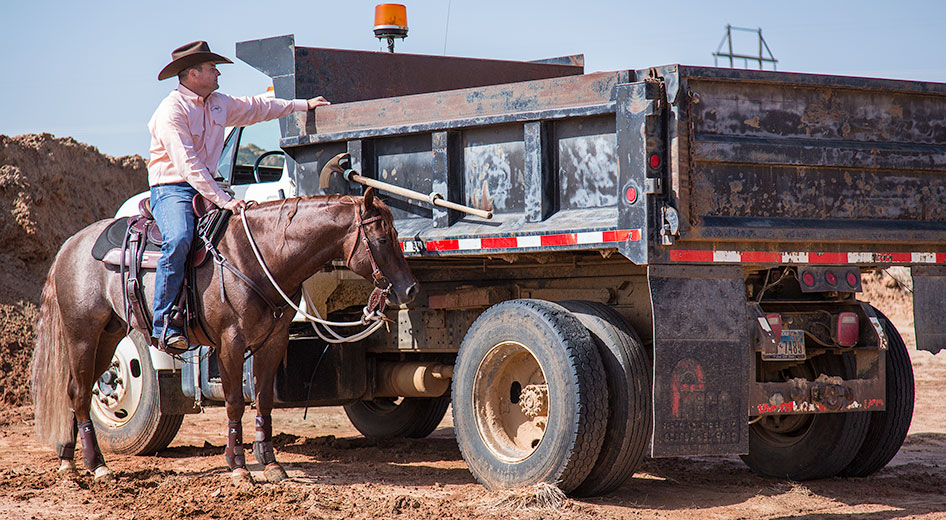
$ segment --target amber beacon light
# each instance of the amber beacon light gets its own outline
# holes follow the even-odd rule
[[[378,4],[375,9],[375,18],[374,33],[377,38],[387,40],[389,52],[394,53],[394,40],[398,38],[402,39],[407,37],[408,30],[406,10],[406,6],[399,4]]]

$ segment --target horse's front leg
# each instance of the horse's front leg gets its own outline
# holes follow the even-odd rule
[[[253,359],[254,385],[257,411],[256,424],[256,436],[253,448],[254,455],[257,461],[264,466],[264,477],[271,482],[278,482],[288,477],[283,467],[276,461],[272,438],[272,421],[271,412],[273,408],[274,394],[274,380],[276,371],[286,352],[288,337],[281,334],[273,334],[273,337],[254,354]]]
[[[227,446],[225,452],[225,460],[230,471],[233,483],[238,486],[253,485],[253,480],[247,468],[244,451],[242,420],[245,406],[242,389],[243,377],[243,342],[239,340],[224,341],[223,345],[218,351],[218,363],[224,394],[228,419],[227,434]]]

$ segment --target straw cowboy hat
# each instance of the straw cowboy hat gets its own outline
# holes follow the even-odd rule
[[[171,52],[172,61],[162,69],[158,76],[159,81],[178,75],[183,70],[198,64],[206,62],[219,63],[233,63],[227,58],[210,51],[209,45],[204,41],[196,41],[184,45]]]

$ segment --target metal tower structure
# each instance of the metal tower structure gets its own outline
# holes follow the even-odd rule
[[[758,63],[759,70],[763,70],[766,63],[772,64],[772,70],[777,70],[777,62],[763,37],[761,28],[753,29],[748,28],[736,27],[727,24],[725,34],[717,49],[713,54],[714,58],[714,64],[718,67],[718,58],[728,58],[730,68],[736,68],[736,60],[744,60],[745,68],[749,68],[749,62]],[[733,31],[737,31],[757,33],[758,37],[758,55],[740,54],[734,52],[732,34]],[[725,45],[728,49],[728,52],[721,52]]]

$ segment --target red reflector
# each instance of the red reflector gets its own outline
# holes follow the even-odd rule
[[[766,314],[766,319],[773,332],[773,334],[776,339],[776,341],[780,340],[782,331],[782,322],[780,314],[776,313],[772,313],[770,314]]]
[[[857,344],[859,333],[859,320],[857,315],[852,312],[843,312],[839,314],[837,324],[837,336],[836,340],[839,345],[846,347],[851,347]]]
[[[831,272],[827,272],[825,276],[825,281],[830,285],[835,285],[838,283],[838,279],[836,275],[835,274]]]
[[[656,154],[652,154],[649,159],[649,163],[651,167],[656,168],[660,166],[661,162],[660,156]]]
[[[857,286],[858,280],[858,276],[854,273],[852,272],[847,274],[847,282],[849,286],[853,288]]]
[[[632,204],[636,202],[637,196],[637,192],[635,188],[631,187],[627,188],[627,189],[625,194],[627,202]]]
[[[806,271],[803,275],[802,280],[803,278],[803,283],[808,286],[813,286],[815,283],[815,279],[812,273]]]

